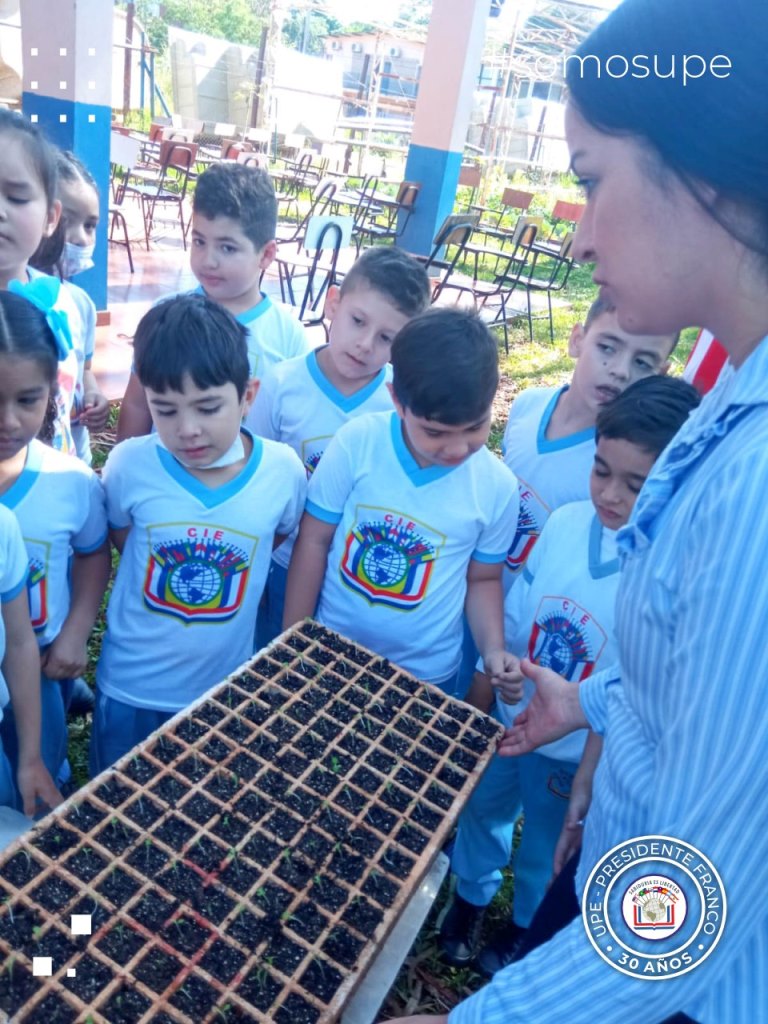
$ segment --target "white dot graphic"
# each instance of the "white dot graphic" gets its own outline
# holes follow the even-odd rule
[[[90,935],[92,931],[91,915],[71,914],[71,935]]]
[[[62,123],[67,123],[67,115],[65,114],[60,114],[59,117],[59,122]]]
[[[89,114],[88,117],[88,123],[92,124],[96,122],[96,116],[93,114]]]
[[[68,968],[67,971],[67,977],[76,977],[76,969],[74,968]]]
[[[52,958],[48,957],[34,956],[32,963],[33,971],[32,969],[33,976],[42,977],[50,977],[52,974]]]

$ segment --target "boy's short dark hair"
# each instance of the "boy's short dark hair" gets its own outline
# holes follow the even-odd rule
[[[265,170],[248,165],[233,163],[220,163],[210,166],[198,179],[193,198],[193,211],[209,219],[226,216],[238,221],[243,232],[258,250],[276,237],[277,201],[271,179]]]
[[[355,262],[342,281],[340,291],[342,297],[362,281],[383,295],[404,315],[412,317],[428,308],[430,300],[430,288],[429,279],[424,266],[404,251],[393,246],[380,246],[367,249]]]
[[[393,389],[398,402],[416,416],[451,425],[467,424],[478,421],[488,412],[498,385],[498,347],[495,337],[476,313],[458,309],[433,307],[412,319],[399,331],[392,345]]]
[[[602,315],[615,312],[615,305],[599,295],[592,303],[587,313],[583,326],[584,332],[588,331],[595,321]],[[680,336],[680,332],[669,333],[669,349],[666,355],[671,355],[678,343]]]
[[[619,440],[625,440],[655,454],[659,454],[669,443],[685,422],[693,409],[699,405],[701,398],[695,388],[682,379],[666,376],[651,376],[637,381],[599,411],[596,423],[596,442],[602,437]]]
[[[183,390],[183,378],[188,374],[198,388],[203,389],[234,383],[239,398],[243,397],[250,375],[246,330],[228,310],[197,292],[165,300],[152,307],[139,321],[134,340],[134,367],[141,384],[159,393]]]

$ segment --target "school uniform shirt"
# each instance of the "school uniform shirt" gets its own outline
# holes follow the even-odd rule
[[[262,298],[255,306],[236,315],[235,319],[246,328],[248,353],[251,377],[261,378],[270,367],[286,360],[309,353],[311,347],[304,328],[288,306],[273,302],[269,296],[262,292]],[[181,292],[161,298],[156,305],[173,297],[178,297],[188,293]],[[199,285],[193,292],[205,295],[204,289]]]
[[[518,478],[520,489],[520,509],[516,533],[506,560],[505,582],[509,583],[520,573],[552,511],[564,504],[589,499],[589,482],[595,449],[595,430],[591,428],[558,440],[549,440],[546,435],[558,400],[566,388],[527,388],[512,402],[502,447],[504,462]]]
[[[68,281],[62,283],[62,288],[71,299],[76,313],[71,320],[73,336],[77,330],[78,337],[82,339],[82,344],[78,343],[76,350],[78,359],[78,372],[71,415],[71,431],[77,456],[90,466],[92,462],[89,429],[84,425],[79,423],[78,419],[84,408],[84,377],[85,363],[93,359],[95,347],[96,307],[88,294],[82,288]]]
[[[79,386],[81,394],[85,359],[92,356],[86,356],[87,346],[87,326],[83,319],[83,303],[75,291],[75,287],[59,281],[60,286],[54,309],[65,312],[71,335],[72,347],[66,357],[59,361],[57,376],[58,389],[55,399],[57,413],[52,444],[56,449],[72,455],[78,454],[71,422],[76,414],[76,395]],[[29,281],[49,276],[28,266],[27,273]]]
[[[23,590],[26,585],[28,570],[28,561],[24,544],[18,524],[12,513],[0,505],[0,604],[5,604],[15,599]],[[10,697],[7,685],[0,671],[0,721],[3,716],[3,708],[8,704]],[[6,639],[3,618],[0,614],[0,666],[5,655]]]
[[[266,373],[246,420],[248,427],[257,435],[286,443],[295,451],[303,463],[308,480],[314,472],[329,442],[343,424],[355,417],[366,413],[392,410],[392,401],[387,385],[391,378],[391,366],[387,365],[366,385],[353,395],[345,396],[327,379],[319,365],[316,350],[306,355],[274,365]],[[284,568],[288,567],[295,540],[295,533],[273,552],[273,560]]]
[[[595,670],[615,663],[618,653],[614,630],[615,602],[619,579],[619,565],[615,531],[605,529],[600,522],[591,501],[569,503],[551,514],[517,584],[509,590],[505,600],[505,649],[521,657],[526,657],[575,683],[587,678]],[[588,730],[578,730],[556,741],[537,748],[537,753],[563,761],[579,762]],[[522,700],[513,706],[497,699],[497,713],[507,728],[532,699],[534,685],[526,678]]]
[[[36,439],[29,443],[25,466],[10,488],[0,496],[0,503],[13,512],[19,522],[27,552],[29,570],[27,582],[31,622],[40,647],[48,646],[57,637],[69,612],[70,602],[69,568],[71,554],[89,554],[103,545],[107,538],[107,522],[103,489],[97,476],[80,460],[53,449]]]
[[[332,440],[309,483],[307,511],[322,521],[338,525],[331,545],[318,610],[319,621],[393,661],[422,680],[443,683],[457,671],[461,660],[462,614],[466,593],[466,574],[471,559],[489,563],[503,562],[517,518],[517,485],[513,474],[485,447],[456,467],[419,467],[403,440],[400,420],[396,413],[377,413],[357,418],[342,427]]]
[[[269,565],[274,534],[290,534],[301,516],[306,490],[305,474],[296,456],[287,446],[255,438],[247,463],[233,480],[211,489],[191,474],[151,435],[126,440],[111,452],[103,473],[110,527],[118,529],[130,527],[107,612],[108,626],[97,671],[98,689],[122,703],[164,711],[180,710],[247,660],[252,655],[254,623]]]

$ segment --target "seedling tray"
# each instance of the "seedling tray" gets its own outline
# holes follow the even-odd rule
[[[394,665],[311,621],[287,633],[22,836],[0,858],[0,1018],[24,1024],[221,1024],[251,1021],[273,1024],[328,1024],[339,1019],[345,1004],[429,868],[495,749],[501,728],[489,718],[406,674]],[[71,935],[71,915],[91,915],[91,935]],[[34,976],[34,957],[51,957],[51,977]]]

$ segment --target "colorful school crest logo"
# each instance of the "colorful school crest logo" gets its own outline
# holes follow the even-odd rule
[[[550,509],[529,486],[520,480],[519,495],[520,503],[517,529],[512,544],[509,549],[505,563],[507,569],[516,574],[522,570],[550,514]]]
[[[357,508],[357,521],[348,534],[340,569],[342,580],[350,588],[363,596],[372,604],[380,603],[399,609],[408,609],[418,606],[426,595],[435,560],[445,540],[444,536],[400,513],[362,506]]]
[[[29,566],[27,580],[27,591],[31,624],[36,633],[42,633],[47,626],[49,614],[47,601],[48,595],[48,545],[41,542],[30,541],[25,538],[25,543],[29,556]]]
[[[302,460],[308,479],[312,476],[318,465],[327,446],[331,439],[332,435],[328,435],[309,439],[302,442]]]
[[[531,660],[554,671],[571,681],[579,681],[589,676],[606,643],[606,634],[592,616],[584,609],[566,597],[543,597],[539,605],[529,640],[528,653]]]
[[[239,610],[246,588],[252,562],[258,539],[212,526],[167,524],[150,531],[150,535],[168,532],[170,526],[176,535],[166,539],[150,540],[150,553],[144,585],[144,600],[149,609],[179,618],[185,622],[220,621],[232,618]]]

